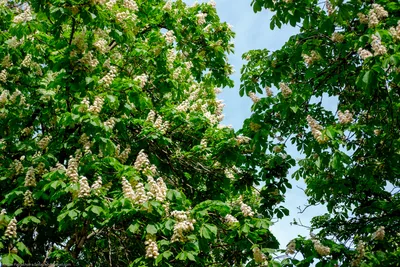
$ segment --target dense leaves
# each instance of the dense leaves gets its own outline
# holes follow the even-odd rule
[[[317,1],[255,0],[251,2],[256,13],[264,8],[274,11],[270,27],[280,27],[284,24],[297,25],[301,32],[291,37],[282,48],[276,51],[258,50],[250,51],[243,56],[248,62],[242,69],[241,95],[248,94],[255,100],[253,116],[245,122],[244,132],[256,131],[258,135],[253,141],[277,153],[284,153],[287,141],[293,143],[305,157],[298,162],[299,168],[293,176],[297,179],[304,179],[307,186],[306,193],[311,205],[325,204],[329,213],[313,219],[311,229],[316,235],[309,240],[299,238],[291,245],[294,251],[302,252],[304,259],[300,261],[290,257],[284,263],[288,265],[309,266],[314,261],[319,266],[333,266],[337,264],[360,266],[397,266],[400,259],[399,242],[399,166],[400,159],[399,155],[400,55],[400,5],[398,1],[327,1],[323,3]],[[260,99],[253,93],[261,93],[267,86],[267,96]],[[324,248],[330,248],[330,253],[323,253]]]
[[[214,2],[187,7],[183,2],[114,0],[70,1],[4,1],[0,2],[0,119],[0,206],[0,256],[3,264],[22,263],[68,263],[77,266],[190,266],[230,266],[266,264],[279,244],[269,230],[271,218],[284,216],[288,211],[278,205],[288,185],[285,175],[289,166],[280,156],[267,156],[246,136],[236,134],[231,128],[221,125],[223,103],[215,97],[221,86],[233,86],[229,76],[233,69],[227,62],[227,54],[234,50],[230,40],[234,35],[228,24],[219,21]],[[253,187],[261,183],[268,185],[260,189]]]

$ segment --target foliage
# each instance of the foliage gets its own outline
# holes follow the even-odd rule
[[[220,86],[233,86],[229,76],[233,69],[227,62],[227,54],[234,50],[230,40],[234,35],[228,24],[220,22],[213,2],[188,7],[182,2],[116,0],[62,0],[48,1],[38,0],[24,1],[0,0],[0,45],[0,151],[0,203],[2,210],[0,217],[0,256],[3,264],[22,263],[68,263],[79,266],[190,266],[230,266],[266,264],[279,244],[269,230],[272,216],[282,217],[288,211],[279,204],[289,182],[285,177],[289,165],[279,156],[268,156],[255,148],[247,136],[237,135],[231,128],[221,125],[223,103],[215,98]],[[268,185],[260,190],[252,187],[262,182]]]
[[[298,238],[289,245],[303,255],[303,261],[290,257],[284,261],[285,265],[308,266],[313,262],[319,262],[316,266],[397,266],[400,261],[399,236],[400,219],[398,207],[400,203],[399,187],[400,137],[399,125],[400,89],[400,7],[398,0],[356,1],[331,0],[324,3],[314,0],[297,1],[287,0],[252,0],[254,12],[264,9],[272,10],[271,29],[287,24],[300,27],[300,33],[292,36],[281,49],[271,52],[264,50],[253,50],[242,56],[249,61],[242,69],[241,95],[249,94],[255,102],[253,106],[254,114],[245,123],[243,133],[252,137],[254,142],[277,153],[283,153],[289,139],[305,157],[298,162],[299,168],[293,176],[297,179],[304,179],[307,186],[306,191],[310,205],[325,205],[329,213],[313,218],[311,230],[317,234],[310,239]],[[260,99],[254,93],[261,93],[266,86],[267,96]],[[320,253],[325,247],[331,249],[329,254]],[[257,133],[250,136],[255,124]],[[270,89],[271,85],[278,89]]]

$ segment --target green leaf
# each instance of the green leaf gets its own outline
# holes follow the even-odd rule
[[[155,225],[151,224],[148,224],[146,228],[146,232],[150,234],[155,234],[157,233],[157,229],[156,229]]]
[[[2,264],[7,265],[12,265],[14,261],[14,259],[13,254],[6,254],[8,255],[3,255],[1,256],[1,260]]]
[[[12,254],[12,256],[14,259],[15,260],[19,263],[21,264],[24,263],[24,260],[16,254]]]
[[[191,261],[195,262],[196,261],[195,256],[196,255],[191,254],[193,253],[187,252],[187,258]]]
[[[140,226],[140,224],[138,223],[134,223],[130,225],[127,230],[133,234],[135,234],[138,230]]]
[[[29,250],[25,245],[24,243],[20,242],[19,241],[16,245],[16,247],[17,247],[19,251],[23,252],[23,254],[31,255],[32,256],[31,252]]]
[[[210,230],[206,227],[204,226],[206,225],[202,225],[200,229],[200,236],[206,239],[211,239],[211,234],[212,234]]]

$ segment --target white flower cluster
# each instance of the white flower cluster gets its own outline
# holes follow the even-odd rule
[[[216,98],[215,103],[216,106],[215,113],[217,117],[218,121],[222,121],[224,116],[222,113],[223,111],[224,106],[225,108],[225,103],[224,105],[223,100],[217,99]]]
[[[44,162],[40,162],[37,167],[36,170],[36,172],[38,175],[42,175],[48,172],[46,168],[44,167],[46,167]]]
[[[88,98],[84,98],[81,103],[85,105],[88,111],[89,112],[93,114],[98,114],[100,113],[104,103],[104,99],[102,97],[98,96],[96,96],[94,101],[93,104],[94,105],[90,105]]]
[[[385,236],[385,229],[384,231],[385,227],[384,226],[380,226],[377,230],[377,231],[373,233],[372,238],[373,239],[379,240],[383,240]]]
[[[174,226],[172,238],[171,236],[171,242],[184,242],[186,238],[185,237],[184,233],[195,230],[194,229],[194,225],[192,225],[196,222],[194,219],[190,219],[188,218],[189,212],[187,211],[176,211],[176,210],[171,213],[171,216],[173,216],[177,222]]]
[[[8,90],[4,90],[0,95],[0,104],[2,105],[6,104],[8,100],[9,92]]]
[[[111,128],[109,129],[113,129],[116,123],[116,118],[112,117],[111,116],[108,120],[103,123],[104,125],[105,126]]]
[[[344,35],[340,33],[336,32],[334,32],[331,37],[331,40],[334,42],[338,43],[342,43],[344,40]]]
[[[330,0],[326,0],[325,5],[329,16],[333,14],[334,10],[334,8],[333,8],[331,3]]]
[[[397,24],[396,28],[392,27],[389,30],[389,31],[392,36],[395,42],[396,41],[400,41],[400,19]]]
[[[184,62],[184,64],[187,70],[190,71],[191,67],[192,69],[194,65],[193,64],[190,60],[189,62]]]
[[[147,155],[142,148],[138,154],[138,155],[135,161],[134,166],[138,171],[143,170],[149,167],[150,166],[150,162]]]
[[[156,113],[152,110],[150,110],[147,116],[146,121],[146,122],[150,122],[153,123],[155,119]]]
[[[227,167],[224,171],[224,173],[227,178],[232,180],[235,179],[234,172],[232,169],[228,168]]]
[[[216,8],[216,2],[214,0],[210,0],[208,3],[208,5],[209,5],[214,8]]]
[[[357,255],[352,261],[351,264],[351,266],[356,267],[360,266],[360,264],[362,259],[365,255],[365,244],[364,242],[360,240],[357,245],[356,250],[358,254]]]
[[[29,190],[27,190],[24,194],[24,200],[23,205],[26,207],[30,207],[34,206],[34,200],[33,202],[32,192]]]
[[[68,166],[66,170],[66,174],[70,179],[71,182],[74,183],[78,182],[79,175],[78,174],[79,161],[80,157],[79,155],[75,157],[74,158],[71,154],[69,161],[68,162]]]
[[[308,125],[310,126],[312,133],[315,139],[321,144],[322,144],[328,141],[328,137],[326,136],[323,137],[322,134],[321,130],[323,130],[322,126],[318,124],[316,120],[314,119],[309,115],[308,114],[307,119]]]
[[[65,172],[66,170],[65,166],[58,162],[57,162],[55,167],[51,167],[50,170],[50,172],[56,171],[60,170],[58,171],[62,171]]]
[[[128,21],[128,19],[132,21],[136,20],[137,16],[134,14],[132,14],[128,11],[122,11],[124,12],[120,12],[116,14],[116,19],[119,23],[124,24],[127,19]]]
[[[308,66],[312,65],[315,61],[317,61],[321,59],[320,55],[315,51],[311,51],[311,54],[310,55],[304,54],[302,54],[302,58],[303,56],[304,61]]]
[[[109,48],[108,44],[106,40],[101,38],[102,39],[97,40],[93,45],[100,53],[104,54],[108,52]]]
[[[230,214],[227,214],[224,219],[225,219],[225,223],[229,225],[232,225],[239,222],[235,217]]]
[[[254,260],[255,262],[263,265],[263,266],[267,266],[269,264],[266,261],[267,259],[264,253],[261,252],[260,248],[256,247],[254,248],[253,249],[253,254]]]
[[[222,93],[222,89],[217,87],[215,89],[214,87],[214,92],[215,94],[219,94]]]
[[[24,39],[22,39],[18,40],[17,37],[13,36],[12,38],[6,41],[6,43],[7,43],[9,47],[14,49],[19,46],[23,44],[24,43]]]
[[[112,83],[114,79],[116,76],[117,72],[117,68],[114,66],[110,66],[110,69],[108,73],[103,77],[99,80],[99,83],[104,85],[105,88],[109,87]]]
[[[127,160],[129,157],[129,155],[131,151],[131,149],[129,145],[121,152],[123,153],[120,153],[120,145],[117,145],[116,152],[116,157],[120,162],[124,164]]]
[[[24,186],[28,187],[30,186],[34,187],[36,186],[35,171],[35,170],[31,165],[28,169],[28,170],[25,177]]]
[[[295,240],[291,240],[288,244],[286,250],[286,252],[284,253],[289,254],[295,254],[296,249],[296,245]]]
[[[19,105],[24,105],[26,100],[25,96],[24,96],[20,90],[16,89],[10,97],[10,101],[13,103],[15,103],[18,97],[19,97],[20,100]]]
[[[360,57],[364,60],[367,58],[371,57],[373,56],[371,52],[365,49],[359,48],[358,53]]]
[[[117,1],[115,0],[110,0],[106,2],[106,7],[110,10],[112,10]]]
[[[135,204],[141,204],[145,203],[148,199],[147,195],[146,194],[144,186],[142,183],[138,183],[135,187],[135,192],[133,189],[131,185],[128,180],[124,177],[122,177],[122,186],[124,197],[125,197],[132,200]]]
[[[387,51],[386,47],[382,45],[381,40],[379,36],[373,34],[372,37],[373,41],[371,43],[372,49],[374,52],[374,56],[383,55],[387,53]]]
[[[92,51],[88,51],[90,52],[85,53],[83,57],[79,61],[86,65],[92,68],[95,68],[99,63],[98,59],[95,57],[93,55]]]
[[[368,17],[368,27],[371,28],[372,28],[378,25],[380,20],[386,17],[388,17],[388,13],[381,5],[377,4],[372,4],[372,8],[369,12]]]
[[[37,144],[38,144],[39,148],[43,150],[46,149],[46,148],[50,142],[52,138],[52,136],[48,135],[50,136],[46,136],[39,140]]]
[[[200,12],[200,13],[196,15],[197,19],[197,24],[200,25],[204,24],[206,21],[207,14],[205,13]]]
[[[155,241],[155,238],[148,235],[144,244],[146,245],[146,253],[145,257],[148,258],[154,258],[158,257],[159,254],[157,244]]]
[[[1,82],[6,83],[8,74],[6,70],[4,68],[0,73],[0,80]]]
[[[32,56],[31,54],[27,54],[24,59],[21,63],[21,66],[26,67],[27,67],[27,68],[31,66],[32,62]]]
[[[2,209],[0,213],[0,215],[5,215],[6,214],[6,210],[4,209]]]
[[[30,7],[29,5],[25,5],[24,10],[23,12],[13,18],[13,22],[17,24],[30,21],[33,19]]]
[[[172,1],[170,0],[168,0],[164,6],[163,5],[163,10],[168,11],[170,11],[172,8]]]
[[[136,2],[132,0],[124,0],[123,3],[124,7],[128,9],[129,9],[134,12],[138,11],[138,6]]]
[[[18,175],[22,173],[23,172],[23,168],[24,168],[21,162],[22,161],[20,161],[17,159],[15,159],[13,163],[12,167],[15,171],[15,174]]]
[[[319,240],[317,240],[313,239],[312,241],[314,245],[314,248],[320,256],[326,256],[330,254],[330,248],[325,246],[321,244]]]
[[[282,82],[278,84],[280,85],[279,86],[282,93],[283,97],[287,98],[288,97],[292,94],[292,90],[290,89],[288,85]]]
[[[244,144],[248,144],[251,140],[252,139],[246,136],[240,135],[239,134],[236,138],[236,141],[238,145]]]
[[[256,96],[257,95],[253,92],[249,92],[248,96],[250,97],[254,104],[255,103],[256,103],[260,101],[260,98]]]
[[[4,235],[6,239],[7,238],[16,238],[17,236],[17,221],[15,217],[10,221],[10,222],[7,227]]]
[[[98,196],[100,192],[100,190],[102,187],[102,177],[100,176],[98,176],[98,178],[95,182],[91,187],[91,190],[93,190],[95,195],[97,195]]]
[[[190,105],[189,101],[187,100],[185,100],[179,104],[176,109],[177,111],[181,112],[185,112],[189,109]]]
[[[9,54],[5,56],[2,60],[0,64],[1,66],[5,68],[9,68],[9,67],[13,66],[13,63],[10,55]]]
[[[165,35],[165,39],[168,45],[169,44],[173,44],[175,42],[176,38],[173,31],[171,30],[170,30],[166,32]]]
[[[338,115],[339,121],[340,124],[344,124],[351,123],[353,120],[353,114],[348,110],[347,109],[344,113],[340,111],[338,111]]]
[[[147,176],[148,181],[150,188],[148,194],[147,194],[149,198],[155,198],[156,200],[161,202],[165,201],[167,192],[167,188],[166,185],[161,177],[158,178],[156,182],[152,176]]]
[[[175,68],[173,73],[172,75],[173,79],[180,81],[181,79],[180,80],[182,72],[182,67],[178,67],[176,68]]]
[[[270,87],[268,86],[266,86],[265,89],[266,95],[269,97],[273,96],[273,93]]]
[[[148,81],[148,75],[144,74],[137,76],[134,80],[139,82],[140,87],[143,88],[146,84]]]
[[[90,187],[86,177],[82,176],[81,177],[79,181],[79,185],[80,185],[79,191],[78,198],[82,198],[90,196]]]
[[[159,115],[155,121],[154,123],[154,127],[161,131],[162,134],[165,134],[169,128],[169,123],[168,121],[164,121],[164,123],[161,115]]]
[[[236,203],[240,205],[240,208],[245,218],[246,217],[253,217],[254,215],[254,211],[253,213],[252,208],[243,202],[243,197],[241,194],[240,196],[236,202]]]
[[[169,49],[167,52],[167,64],[168,68],[172,69],[173,68],[173,64],[175,60],[177,55],[176,56],[176,52],[172,49]]]
[[[242,212],[245,217],[252,217],[254,216],[254,212],[252,211],[251,207],[246,204],[242,202],[240,206]]]

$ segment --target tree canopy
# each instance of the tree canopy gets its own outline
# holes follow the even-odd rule
[[[303,259],[290,256],[283,265],[309,266],[313,262],[319,262],[316,266],[397,266],[400,261],[399,241],[400,218],[398,209],[400,202],[399,188],[400,184],[400,133],[399,129],[400,85],[400,4],[397,0],[367,1],[351,0],[347,1],[337,0],[327,1],[253,0],[252,5],[255,12],[267,9],[274,12],[270,25],[271,29],[287,24],[299,27],[300,33],[292,36],[282,48],[276,51],[258,50],[250,51],[242,56],[249,62],[242,68],[241,96],[248,93],[255,103],[252,108],[254,113],[245,123],[243,133],[252,138],[252,142],[258,144],[259,150],[284,153],[289,141],[305,156],[298,162],[299,168],[294,174],[295,179],[304,179],[310,205],[325,205],[329,213],[313,218],[311,225],[311,238],[299,237],[288,244],[287,254],[302,253]],[[260,99],[255,93],[262,93],[265,89],[266,96]]]
[[[227,63],[227,54],[233,51],[231,40],[234,35],[228,24],[219,20],[213,1],[188,7],[183,1],[84,0],[30,1],[1,0],[0,5],[0,152],[0,208],[0,257],[3,265],[19,263],[71,264],[75,266],[231,266],[266,264],[278,242],[269,230],[270,219],[275,216],[281,217],[289,212],[279,204],[289,183],[285,176],[289,165],[278,156],[255,152],[248,136],[236,134],[232,128],[221,125],[223,104],[216,96],[220,87],[233,86],[229,76],[233,67]],[[261,181],[269,186],[256,187]]]

